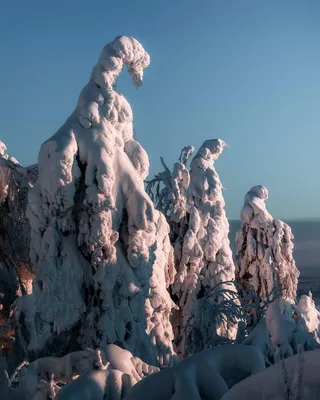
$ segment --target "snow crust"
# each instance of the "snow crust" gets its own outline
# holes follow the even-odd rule
[[[149,65],[150,58],[139,42],[129,37],[120,36],[105,46],[87,84],[82,91],[74,111],[57,133],[41,146],[38,159],[39,175],[37,182],[29,192],[29,200],[27,212],[31,227],[31,259],[35,266],[36,277],[33,283],[33,293],[21,303],[18,317],[23,316],[29,337],[28,350],[46,354],[50,346],[56,347],[59,355],[71,347],[71,330],[78,326],[76,337],[82,347],[95,347],[109,343],[116,343],[152,364],[171,364],[173,356],[172,344],[173,336],[169,318],[173,304],[166,289],[173,279],[174,274],[170,243],[168,237],[169,228],[163,216],[155,210],[144,189],[143,179],[148,173],[149,161],[146,153],[138,142],[133,139],[133,117],[131,107],[125,98],[114,90],[116,79],[125,64],[136,86],[142,85],[143,69]],[[58,341],[63,333],[63,344]]]

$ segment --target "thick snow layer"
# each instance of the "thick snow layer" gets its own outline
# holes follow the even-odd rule
[[[316,400],[320,398],[320,382],[319,378],[320,358],[320,350],[313,350],[288,358],[284,361],[273,366],[244,380],[236,385],[227,393],[223,396],[222,400],[252,400],[261,399],[270,400],[293,399]]]
[[[74,399],[91,400],[105,399],[116,400],[124,399],[132,387],[143,378],[158,371],[156,367],[151,367],[132,355],[131,353],[113,345],[109,345],[105,349],[101,351],[102,355],[103,363],[99,371],[91,371],[86,374],[82,375],[72,383],[67,385],[60,391],[56,397],[57,400],[70,400]]]
[[[61,355],[77,339],[83,347],[95,347],[109,343],[116,343],[152,364],[169,364],[172,360],[172,330],[169,318],[173,304],[166,289],[173,280],[174,272],[170,243],[168,238],[169,228],[163,216],[155,210],[151,201],[144,190],[143,178],[148,174],[149,161],[146,153],[138,142],[133,139],[133,117],[131,107],[125,98],[114,90],[116,79],[125,64],[137,87],[142,83],[143,70],[150,62],[149,56],[136,39],[121,36],[105,46],[87,84],[82,91],[75,110],[56,134],[42,145],[38,159],[39,176],[35,185],[29,193],[29,203],[27,212],[31,227],[31,258],[35,265],[36,278],[33,284],[33,294],[21,302],[20,311],[30,336],[28,350],[47,352],[50,346]],[[63,334],[63,344],[54,340]],[[76,332],[71,340],[71,330],[76,327]]]
[[[236,302],[229,299],[230,292],[236,293],[233,283],[223,283],[235,279],[235,270],[228,238],[229,226],[224,208],[225,203],[222,194],[222,185],[215,169],[214,164],[226,145],[220,138],[205,141],[191,162],[190,172],[186,164],[194,150],[192,146],[185,147],[182,151],[179,162],[175,163],[172,173],[162,160],[165,171],[148,183],[147,189],[151,194],[159,209],[167,215],[171,225],[171,234],[174,250],[177,274],[171,290],[177,301],[181,311],[175,313],[173,325],[177,350],[182,356],[202,350],[208,346],[216,343],[219,337],[235,339],[237,332],[237,322],[232,316],[232,307],[223,309],[222,304]],[[160,191],[159,182],[163,183],[165,187]],[[214,290],[218,285],[220,290]],[[225,295],[228,290],[228,300]]]
[[[273,218],[267,210],[265,203],[268,197],[268,192],[266,188],[262,186],[255,186],[246,194],[243,207],[241,213],[241,229],[236,233],[237,251],[236,276],[238,281],[246,287],[252,286],[261,301],[267,301],[275,288],[278,287],[282,299],[294,303],[296,297],[299,272],[295,264],[293,257],[293,236],[290,227],[282,221]]]
[[[138,400],[142,399],[163,400],[178,400],[182,399],[187,400],[198,400],[202,399],[213,400],[218,400],[234,385],[246,377],[261,371],[265,368],[264,360],[262,355],[256,348],[243,345],[226,345],[210,349],[189,357],[177,365],[154,374],[144,379],[133,387],[126,400]]]

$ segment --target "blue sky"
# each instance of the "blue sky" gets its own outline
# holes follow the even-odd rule
[[[275,217],[287,218],[320,217],[320,205],[320,4],[319,0],[231,0],[120,0],[115,1],[99,0],[28,0],[13,1],[0,3],[0,108],[1,122],[0,139],[7,144],[8,152],[24,164],[34,163],[41,143],[58,129],[73,110],[79,93],[86,82],[103,46],[118,35],[135,36],[151,55],[151,64],[145,73],[145,85],[136,91],[126,73],[122,75],[118,85],[133,107],[137,138],[149,153],[152,174],[161,170],[159,157],[163,155],[169,167],[175,162],[183,146],[191,144],[198,148],[205,139],[221,137],[231,146],[215,164],[225,189],[228,216],[236,219],[239,215],[245,193],[254,185],[263,184],[269,189],[268,207]]]

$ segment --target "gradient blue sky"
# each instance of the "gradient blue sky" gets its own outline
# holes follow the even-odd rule
[[[159,157],[163,155],[169,167],[177,159],[183,146],[191,144],[198,148],[205,139],[221,137],[231,146],[215,164],[224,186],[229,218],[238,218],[245,193],[254,185],[263,183],[269,190],[268,207],[275,217],[286,218],[320,217],[320,4],[320,0],[138,0],[134,1],[80,0],[13,0],[0,3],[0,106],[1,122],[0,139],[7,144],[8,152],[24,164],[34,163],[41,143],[58,129],[74,108],[79,93],[86,82],[103,46],[117,35],[128,35],[136,37],[151,55],[152,62],[145,74],[145,84],[140,90],[134,89],[127,74],[123,74],[118,85],[133,107],[137,138],[149,153],[152,174],[161,170]]]

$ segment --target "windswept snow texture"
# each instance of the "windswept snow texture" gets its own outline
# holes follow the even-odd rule
[[[265,203],[268,197],[268,190],[262,186],[255,186],[245,195],[244,205],[241,212],[241,229],[236,233],[237,251],[236,275],[238,281],[243,285],[248,287],[252,286],[261,301],[266,301],[269,297],[274,288],[278,288],[282,298],[293,304],[297,294],[297,288],[299,273],[292,255],[293,251],[293,236],[290,227],[282,221],[273,218],[267,210]]]
[[[173,296],[177,300],[180,310],[175,313],[173,321],[176,349],[182,357],[202,350],[209,346],[216,344],[219,337],[230,339],[235,339],[237,331],[237,323],[230,313],[226,315],[219,307],[219,303],[223,303],[226,299],[221,291],[226,290],[236,291],[233,283],[227,284],[221,283],[234,280],[235,276],[235,270],[228,238],[229,226],[224,208],[225,203],[222,194],[222,185],[213,164],[222,152],[226,145],[220,138],[205,141],[191,162],[190,172],[186,165],[189,158],[194,150],[191,146],[185,147],[182,151],[179,162],[175,163],[172,173],[161,160],[166,170],[147,184],[150,191],[155,187],[157,193],[153,196],[157,205],[168,217],[171,227],[171,237],[174,248],[175,263],[177,274],[172,289]],[[160,180],[165,186],[160,193],[158,185]],[[220,285],[219,290],[215,290],[216,285]]]
[[[82,91],[75,110],[58,132],[42,145],[39,155],[39,178],[29,194],[28,216],[31,226],[31,256],[35,266],[36,278],[33,283],[33,294],[23,299],[20,305],[20,312],[29,333],[28,348],[45,355],[50,347],[52,353],[62,354],[71,350],[76,338],[83,348],[115,343],[151,364],[170,364],[173,356],[172,344],[173,334],[169,318],[173,304],[166,288],[173,282],[174,271],[168,234],[169,228],[163,216],[155,210],[151,201],[145,192],[143,180],[148,173],[149,161],[146,153],[139,143],[133,139],[133,117],[131,107],[125,98],[114,90],[116,79],[125,64],[137,87],[142,83],[143,69],[149,65],[150,57],[135,38],[121,36],[105,46],[87,84]]]

